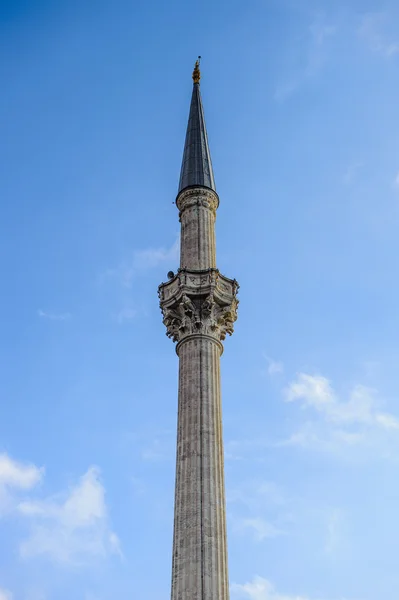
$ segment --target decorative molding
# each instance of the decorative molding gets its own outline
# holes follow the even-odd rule
[[[194,334],[188,335],[178,342],[175,349],[176,349],[176,354],[179,355],[179,351],[182,345],[187,342],[191,340],[199,339],[201,340],[206,339],[217,345],[220,351],[220,355],[222,355],[224,350],[223,345],[219,340],[214,337],[201,333],[198,333]]]
[[[237,293],[239,286],[236,280],[232,280],[220,274],[218,269],[209,269],[202,271],[192,271],[185,269],[179,269],[177,275],[168,282],[160,285],[158,290],[163,318],[163,322],[167,330],[166,335],[178,343],[190,336],[199,334],[209,336],[218,341],[223,341],[227,334],[232,335],[237,317],[237,308],[238,304]]]
[[[213,190],[206,188],[189,188],[181,192],[176,201],[176,204],[179,210],[179,221],[183,213],[186,210],[193,207],[203,207],[209,209],[216,218],[216,211],[219,205],[219,199],[217,195]]]

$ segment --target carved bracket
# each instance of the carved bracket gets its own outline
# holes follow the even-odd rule
[[[179,342],[186,337],[195,333],[209,335],[220,341],[224,340],[227,334],[231,335],[233,331],[233,325],[237,318],[237,311],[238,301],[237,297],[238,283],[221,275],[217,269],[210,269],[203,271],[191,271],[184,269],[180,269],[177,275],[168,282],[160,285],[158,290],[163,318],[163,322],[167,329],[166,334],[175,342]]]

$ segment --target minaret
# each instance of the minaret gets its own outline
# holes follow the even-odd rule
[[[220,357],[223,351],[222,341],[233,332],[233,324],[237,317],[237,282],[221,275],[216,267],[215,222],[219,199],[216,191],[200,92],[200,68],[197,60],[193,74],[193,90],[177,199],[181,229],[180,267],[176,275],[168,273],[169,281],[159,286],[160,304],[168,336],[174,340],[179,360],[178,426],[172,575],[172,600],[229,600],[225,503],[224,468],[220,380]]]

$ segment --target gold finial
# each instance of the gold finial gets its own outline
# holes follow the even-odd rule
[[[200,64],[201,56],[199,56],[195,64],[194,69],[192,76],[193,80],[195,84],[199,84],[201,76],[200,69]]]

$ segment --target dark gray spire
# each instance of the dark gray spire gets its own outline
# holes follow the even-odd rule
[[[193,74],[194,83],[188,123],[184,150],[179,185],[179,193],[184,189],[191,186],[204,186],[216,190],[209,147],[200,90],[199,79],[200,81],[199,61],[197,61]]]

